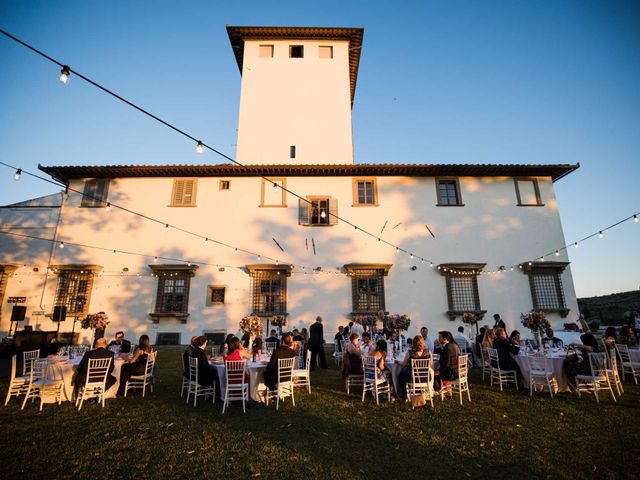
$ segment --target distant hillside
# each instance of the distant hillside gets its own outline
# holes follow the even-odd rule
[[[589,320],[599,318],[602,325],[616,325],[626,322],[626,316],[630,310],[640,309],[640,290],[632,291],[592,297],[578,298],[578,303],[581,313]]]

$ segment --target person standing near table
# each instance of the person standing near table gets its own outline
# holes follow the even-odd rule
[[[357,318],[353,321],[355,322],[351,328],[350,332],[353,334],[357,334],[361,339],[364,332],[364,329],[360,322],[358,318]]]
[[[310,337],[308,343],[308,348],[311,352],[310,369],[312,372],[315,368],[317,356],[319,355],[320,359],[320,365],[322,369],[326,369],[327,367],[324,349],[324,340],[322,320],[321,316],[316,316],[316,322],[310,326]]]
[[[494,324],[493,329],[496,330],[497,328],[501,328],[505,330],[505,334],[506,332],[506,325],[504,321],[502,320],[500,315],[496,313],[496,314],[493,315],[494,320]]]

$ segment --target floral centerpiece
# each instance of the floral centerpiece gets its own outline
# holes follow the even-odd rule
[[[97,312],[99,313],[87,315],[81,322],[81,328],[86,329],[100,330],[104,330],[109,323],[108,316],[105,312]]]
[[[465,312],[462,316],[462,322],[468,325],[472,325],[477,323],[478,321],[478,317],[475,313],[471,312]]]
[[[254,315],[250,315],[242,318],[239,325],[240,330],[244,333],[248,333],[252,337],[262,335],[264,329],[260,317]]]
[[[272,326],[275,326],[281,329],[282,327],[286,326],[287,322],[287,320],[285,316],[281,315],[277,315],[272,317],[270,322]]]
[[[524,327],[529,329],[534,335],[539,347],[541,346],[541,335],[543,331],[551,327],[551,326],[544,313],[537,311],[532,311],[524,315],[521,312],[521,322]]]
[[[378,323],[379,317],[376,315],[361,315],[363,316],[358,316],[358,319],[363,326],[368,327],[372,327]]]
[[[404,331],[408,330],[411,320],[407,315],[393,314],[388,314],[386,324],[388,330],[397,332]]]

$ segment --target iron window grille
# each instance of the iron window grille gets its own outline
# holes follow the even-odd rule
[[[474,263],[450,263],[438,265],[438,271],[445,277],[446,291],[449,310],[446,313],[451,320],[455,320],[457,316],[460,316],[467,312],[474,313],[481,319],[487,311],[481,309],[481,305],[478,284],[478,276],[486,264]]]
[[[89,270],[68,270],[59,272],[58,281],[54,302],[54,306],[66,306],[67,315],[78,317],[83,317],[87,315],[94,277],[93,272]]]
[[[251,279],[252,283],[251,288],[251,304],[252,312],[256,314],[267,315],[286,315],[287,283],[287,275],[284,270],[266,270],[252,269],[251,274]]]
[[[158,288],[156,300],[155,313],[188,313],[188,301],[190,282],[190,274],[182,272],[163,272],[158,279]]]
[[[569,311],[566,304],[561,275],[568,264],[567,262],[532,262],[521,265],[524,273],[528,275],[532,299],[533,309],[539,311],[550,313],[560,313],[561,317],[566,317]]]
[[[387,275],[391,265],[383,264],[349,264],[345,266],[347,273],[351,278],[352,304],[352,315],[374,314],[380,311],[386,311],[386,306],[384,284],[384,277]]]

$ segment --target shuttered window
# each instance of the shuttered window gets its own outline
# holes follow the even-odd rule
[[[110,179],[93,179],[85,181],[83,196],[81,202],[81,207],[98,208],[107,206],[108,191]]]
[[[170,206],[177,207],[185,207],[196,206],[196,201],[197,179],[174,179],[173,189]]]
[[[306,226],[325,226],[336,225],[338,222],[338,205],[337,200],[329,197],[307,197],[307,201],[299,199],[299,224]]]

